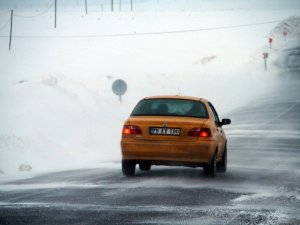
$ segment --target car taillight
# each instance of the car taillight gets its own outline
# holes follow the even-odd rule
[[[142,134],[142,129],[141,131],[140,127],[133,125],[124,125],[123,127],[122,134],[125,135],[138,134]]]
[[[212,135],[211,136],[211,132],[210,128],[193,128],[189,130],[188,135],[188,136],[199,137],[211,137]]]

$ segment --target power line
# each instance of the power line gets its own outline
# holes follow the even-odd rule
[[[4,24],[1,28],[0,26],[0,31],[7,27],[8,23],[9,25],[10,19],[8,19],[6,23],[5,22],[5,26]]]
[[[30,39],[37,38],[64,39],[68,39],[95,38],[117,37],[135,36],[139,36],[158,35],[168,34],[185,33],[200,32],[204,31],[223,30],[230,29],[234,29],[246,27],[256,26],[275,23],[282,22],[281,20],[273,20],[275,21],[270,21],[257,23],[245,24],[235,25],[216,27],[201,28],[197,29],[178,30],[164,31],[156,32],[152,32],[130,33],[111,34],[89,35],[14,35],[14,38],[32,38]],[[0,34],[0,38],[9,37],[7,36],[1,36]]]
[[[2,16],[10,13],[10,10],[4,9],[3,8],[0,12],[0,16],[2,17]]]
[[[33,18],[41,16],[48,12],[52,7],[54,3],[53,4],[53,0],[51,4],[50,5],[50,0],[47,5],[49,6],[43,11],[37,14],[33,15],[25,16],[26,15],[21,15],[17,14],[13,16],[15,17],[24,18]]]

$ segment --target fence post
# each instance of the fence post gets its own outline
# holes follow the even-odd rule
[[[11,49],[12,35],[13,20],[13,10],[11,10],[11,21],[10,32],[9,47],[9,52]]]
[[[264,65],[265,71],[267,71],[267,60],[269,56],[267,52],[265,52],[263,53]]]

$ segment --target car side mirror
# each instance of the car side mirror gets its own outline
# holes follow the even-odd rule
[[[227,125],[231,124],[231,120],[227,118],[223,119],[222,119],[221,123],[221,127],[223,125]]]

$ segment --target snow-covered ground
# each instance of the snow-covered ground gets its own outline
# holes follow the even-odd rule
[[[25,1],[2,1],[0,5],[0,105],[0,178],[10,175],[28,176],[27,172],[18,172],[20,164],[31,165],[32,173],[74,168],[81,168],[98,166],[104,162],[121,160],[119,144],[122,124],[138,100],[148,95],[175,94],[198,96],[204,97],[212,101],[221,115],[225,115],[269,91],[277,84],[276,67],[272,64],[280,50],[290,45],[299,38],[300,29],[299,24],[300,6],[296,0],[283,1],[239,0],[192,1],[168,0],[145,1],[135,4],[133,14],[128,10],[129,4],[125,2],[121,12],[108,12],[109,5],[103,1],[104,13],[93,1],[89,1],[89,13],[85,16],[84,7],[75,0],[69,6],[66,0],[60,2],[56,29],[54,29],[54,19],[53,6],[47,1],[28,1],[30,6],[26,7]],[[127,83],[128,89],[121,104],[110,88],[115,79],[124,79]],[[10,7],[14,8],[12,48],[8,52],[10,15]],[[262,52],[269,52],[268,71],[264,71]],[[268,46],[268,37],[274,38],[272,49]],[[286,29],[288,33],[286,42],[282,34]],[[117,3],[114,10],[118,10]]]

